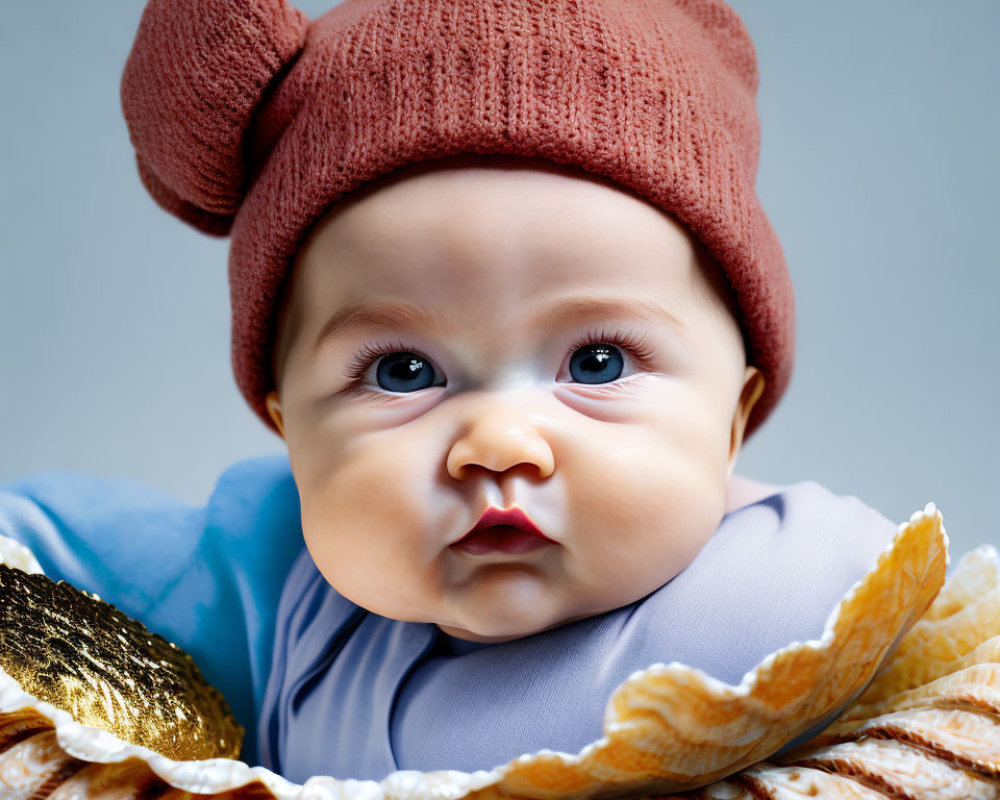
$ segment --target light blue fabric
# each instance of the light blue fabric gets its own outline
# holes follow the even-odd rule
[[[434,625],[396,622],[365,611],[337,594],[320,575],[302,543],[297,493],[285,457],[242,461],[223,474],[205,508],[191,507],[133,482],[104,480],[67,473],[39,473],[0,487],[0,533],[28,544],[48,574],[95,592],[192,654],[207,679],[223,691],[247,732],[242,757],[301,783],[313,775],[379,779],[395,769],[488,769],[520,754],[545,748],[573,752],[599,738],[604,708],[612,690],[635,671],[657,662],[683,661],[732,684],[770,652],[797,639],[818,638],[829,613],[847,589],[871,567],[897,527],[854,498],[837,497],[813,482],[801,483],[726,516],[716,534],[688,568],[658,591],[629,606],[513,642],[478,646],[443,635]]]
[[[31,547],[47,575],[93,592],[191,654],[205,678],[223,693],[246,732],[242,759],[256,764],[256,723],[271,663],[275,613],[281,589],[293,559],[304,547],[300,529],[298,496],[286,457],[269,457],[240,462],[222,474],[206,507],[193,507],[133,481],[104,479],[67,472],[40,472],[0,486],[0,532]]]

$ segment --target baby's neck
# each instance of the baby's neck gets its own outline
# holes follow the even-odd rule
[[[731,478],[727,489],[725,513],[728,513],[751,504],[772,495],[781,489],[780,487],[767,484],[748,478],[734,474]]]

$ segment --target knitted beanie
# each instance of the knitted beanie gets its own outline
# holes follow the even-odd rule
[[[672,214],[700,240],[721,266],[735,297],[750,362],[763,372],[767,385],[749,420],[748,436],[771,411],[789,383],[794,351],[793,294],[781,247],[758,201],[754,188],[759,152],[759,125],[754,104],[758,77],[753,43],[738,16],[721,0],[346,0],[312,22],[283,0],[149,0],[122,76],[122,103],[143,184],[161,206],[204,232],[231,236],[229,266],[232,312],[232,364],[239,389],[259,417],[271,427],[264,396],[274,387],[270,358],[281,291],[300,241],[330,205],[358,186],[408,163],[468,152],[541,157],[605,176]]]

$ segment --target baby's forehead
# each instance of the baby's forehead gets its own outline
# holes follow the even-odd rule
[[[581,286],[601,282],[627,288],[638,280],[651,290],[677,272],[689,278],[696,272],[693,254],[698,245],[679,223],[658,207],[603,177],[543,159],[468,154],[455,158],[416,163],[366,185],[330,208],[315,228],[297,258],[316,280],[339,280],[348,294],[397,282],[413,297],[429,286],[448,286],[468,275],[484,278],[499,274],[528,283],[572,279]]]

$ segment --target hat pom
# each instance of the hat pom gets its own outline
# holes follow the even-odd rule
[[[283,0],[150,0],[144,11],[135,40],[124,69],[121,91],[123,109],[144,186],[162,207],[204,232],[220,235],[227,234],[248,186],[247,138],[254,114],[275,78],[297,57],[305,42],[309,18]]]

